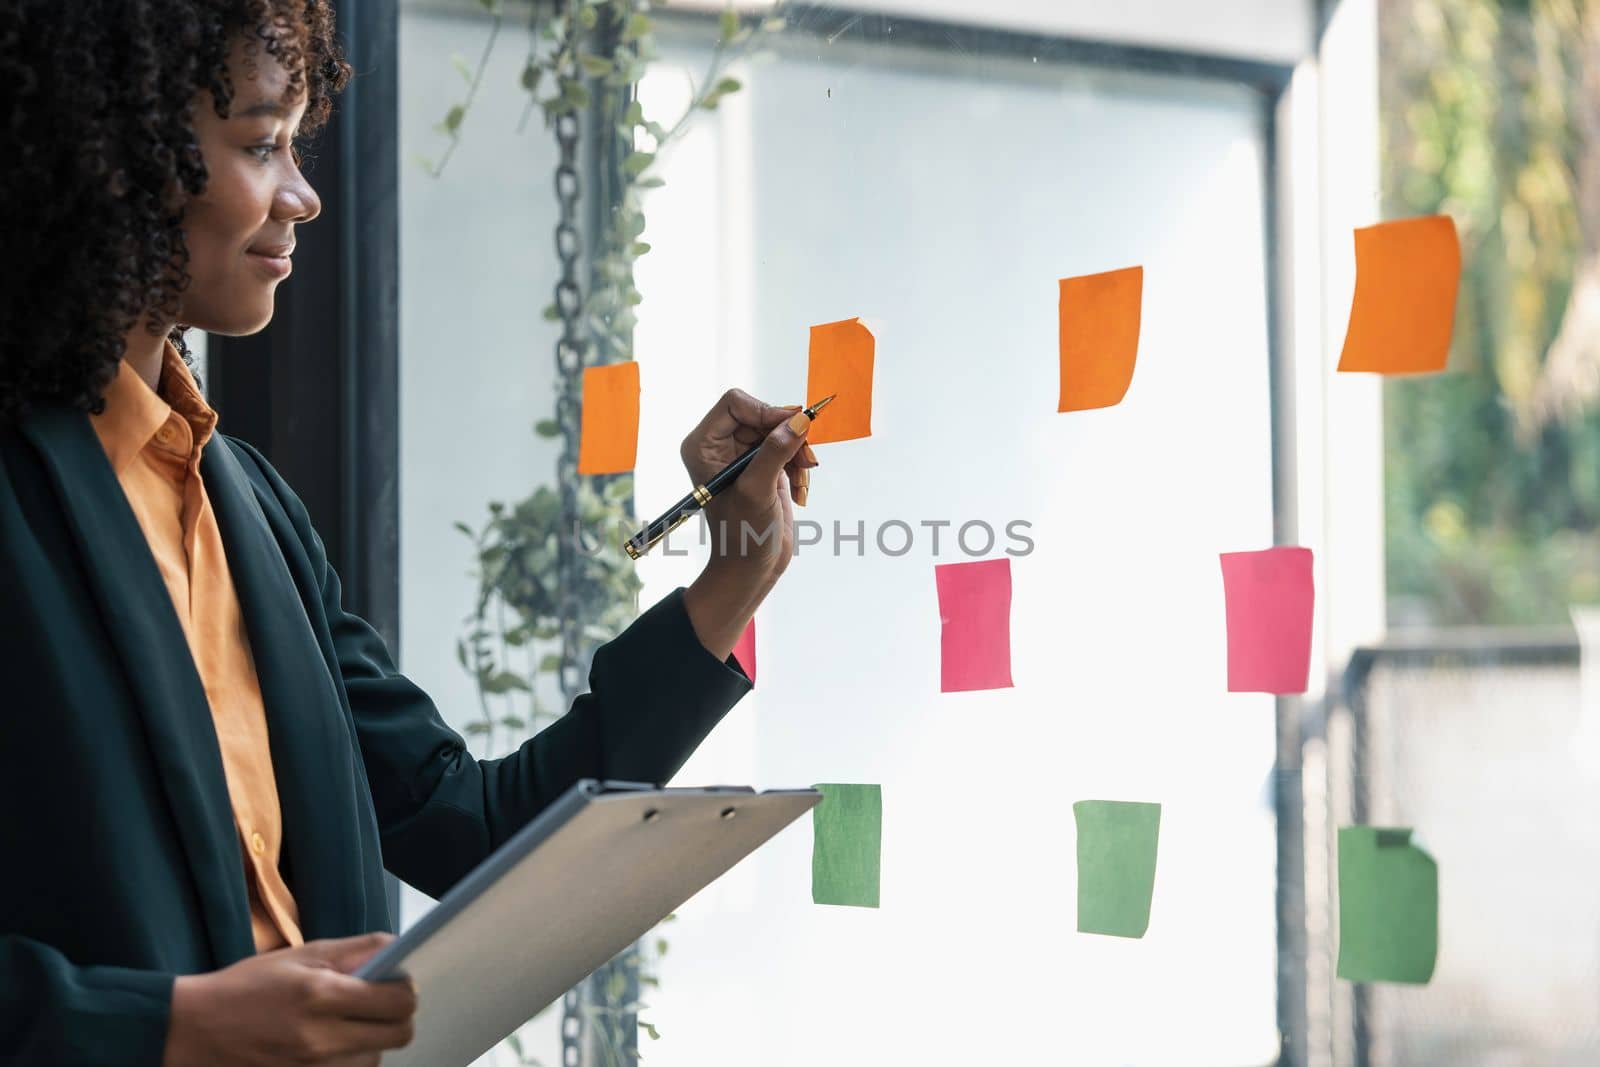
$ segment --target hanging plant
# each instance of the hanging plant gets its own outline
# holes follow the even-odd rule
[[[649,118],[633,92],[656,53],[656,3],[649,0],[535,0],[527,22],[527,53],[517,83],[527,99],[518,128],[520,133],[536,108],[569,156],[579,113],[601,134],[598,173],[586,175],[602,208],[586,284],[558,291],[543,318],[563,324],[563,343],[576,350],[576,369],[558,353],[557,413],[534,424],[535,434],[564,441],[554,486],[540,485],[519,502],[491,501],[483,525],[454,524],[474,545],[477,591],[457,649],[458,661],[475,679],[482,716],[465,730],[487,758],[505,754],[562,714],[587,673],[594,651],[635,618],[641,584],[617,532],[635,528],[631,475],[586,477],[575,474],[580,368],[634,359],[633,333],[642,296],[635,284],[635,263],[648,252],[642,194],[665,184],[653,171],[663,150],[684,133],[693,119],[743,87],[726,68],[764,34],[783,29],[780,3],[761,19],[743,18],[730,7],[721,13],[708,70],[692,84],[690,105],[668,126]],[[641,991],[660,985],[651,964],[668,950],[665,938],[641,941],[595,973],[580,1006],[570,994],[564,1010],[580,1011],[593,1037],[591,1047],[607,1067],[637,1063],[636,1031],[658,1038],[657,1028],[637,1015],[647,1007]],[[417,161],[437,179],[458,146],[505,22],[503,0],[478,0],[492,21],[477,64],[451,56],[467,88],[434,128],[449,139],[441,158]],[[540,1067],[515,1033],[504,1045],[525,1067]],[[569,271],[579,251],[558,241],[557,254]],[[567,191],[562,211],[570,215],[576,188]]]

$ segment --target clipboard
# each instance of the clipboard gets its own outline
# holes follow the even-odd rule
[[[757,791],[748,787],[660,788],[635,783],[583,779],[577,782],[450,890],[427,915],[368,960],[355,976],[374,981],[406,976],[417,982],[419,997],[412,1044],[383,1054],[383,1067],[465,1067],[640,937],[688,899],[821,801],[822,794],[814,789]]]

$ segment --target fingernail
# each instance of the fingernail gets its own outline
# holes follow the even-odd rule
[[[803,484],[796,487],[797,502],[801,506],[807,506],[809,489],[808,485]]]
[[[807,462],[815,465],[819,465],[820,461],[818,460],[814,451],[810,445],[807,443],[802,446],[803,454]]]
[[[802,410],[791,418],[788,422],[788,426],[790,431],[798,435],[802,435],[806,433],[811,420]]]
[[[786,405],[779,405],[783,410],[798,411],[803,409],[803,405],[797,404],[788,404]]]

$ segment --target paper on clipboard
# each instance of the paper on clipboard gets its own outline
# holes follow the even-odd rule
[[[642,785],[584,780],[577,783],[443,897],[433,911],[365,963],[356,976],[373,981],[409,975],[420,989],[412,1044],[383,1054],[384,1067],[448,1067],[472,1062],[821,800],[821,793],[810,789],[757,792],[743,787],[653,789]]]

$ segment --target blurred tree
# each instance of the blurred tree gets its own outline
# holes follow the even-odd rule
[[[1455,217],[1463,240],[1464,270],[1449,374],[1389,382],[1386,393],[1386,532],[1391,625],[1526,624],[1566,621],[1568,604],[1600,598],[1600,259],[1600,0],[1383,0],[1380,22],[1383,181],[1386,218],[1445,212]]]

